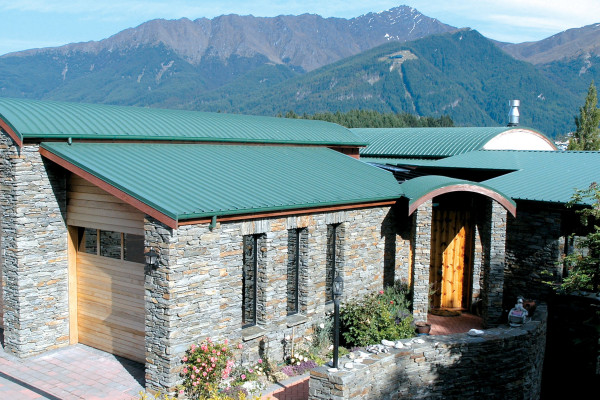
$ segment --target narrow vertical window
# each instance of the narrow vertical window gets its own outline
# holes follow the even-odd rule
[[[307,239],[307,229],[294,229],[288,231],[288,255],[287,278],[287,314],[290,315],[295,314],[300,312],[300,290],[301,270],[304,264],[306,255]]]
[[[327,252],[326,275],[326,302],[333,301],[333,281],[336,275],[337,271],[338,256],[339,250],[338,248],[339,244],[339,228],[340,224],[332,224],[327,226]]]
[[[244,252],[242,286],[242,327],[256,325],[257,321],[257,289],[259,246],[259,235],[246,235],[243,240]]]

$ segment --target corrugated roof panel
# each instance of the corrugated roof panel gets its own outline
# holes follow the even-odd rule
[[[440,159],[431,159],[409,158],[400,158],[390,157],[386,158],[374,157],[363,157],[361,156],[360,160],[367,163],[373,163],[386,165],[403,166],[436,166]]]
[[[362,139],[367,142],[368,146],[360,151],[361,156],[394,157],[411,158],[409,157],[441,158],[483,149],[484,145],[497,136],[513,129],[526,129],[528,128],[494,127],[453,127],[451,128],[356,128],[351,130]],[[542,136],[539,132],[535,132]]]
[[[133,140],[177,140],[276,143],[360,146],[366,144],[348,129],[336,124],[320,121],[231,114],[116,106],[0,98],[0,117],[10,125],[23,138],[70,138]]]
[[[396,199],[403,194],[392,174],[327,148],[311,147],[170,144],[148,143],[141,144],[127,143],[72,143],[44,142],[41,147],[62,159],[88,172],[151,207],[176,220],[199,218],[214,215],[228,215],[289,209],[360,203]]]
[[[459,168],[478,168],[504,170],[513,169],[516,170],[483,182],[505,193],[514,199],[564,203],[570,200],[575,189],[586,189],[591,183],[600,181],[600,152],[550,151],[521,151],[499,150],[482,150],[440,160],[435,164],[440,167]]]

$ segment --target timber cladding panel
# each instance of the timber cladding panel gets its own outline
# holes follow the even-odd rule
[[[143,239],[144,216],[141,212],[94,185],[75,175],[70,175],[68,188],[67,219],[74,246],[70,261],[70,274],[77,284],[70,286],[71,314],[78,321],[71,325],[71,330],[75,329],[77,333],[71,332],[71,340],[139,362],[145,362],[145,342],[144,263],[132,262],[135,258],[127,258],[135,251],[126,247],[132,242],[124,239],[136,235]],[[82,229],[86,227],[86,235],[92,235],[91,241],[86,244]]]
[[[144,288],[144,265],[105,257],[78,252],[77,259],[77,310],[79,342],[102,350],[140,362],[145,362],[145,325]]]
[[[68,225],[75,226],[141,235],[144,235],[144,214],[133,207],[94,185],[75,175],[71,175],[69,181],[67,215],[67,221]]]

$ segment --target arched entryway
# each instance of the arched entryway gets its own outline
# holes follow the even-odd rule
[[[431,175],[412,179],[403,183],[401,187],[408,202],[408,214],[412,216],[413,233],[411,239],[411,286],[413,290],[413,317],[417,320],[426,320],[428,311],[433,308],[469,309],[476,289],[482,294],[483,306],[493,318],[500,312],[497,306],[502,296],[504,244],[506,224],[506,212],[516,215],[516,206],[513,200],[494,189],[481,183],[440,176]]]

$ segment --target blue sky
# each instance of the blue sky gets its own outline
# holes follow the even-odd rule
[[[413,7],[428,16],[457,27],[470,27],[493,39],[511,42],[539,40],[564,30],[600,22],[600,0],[592,0],[409,0],[386,1],[382,0],[257,0],[249,1],[227,0],[57,0],[0,0],[0,13],[2,17],[0,27],[0,54],[32,48],[56,46],[69,43],[103,39],[127,28],[136,26],[148,20],[157,18],[174,19],[185,17],[192,19],[203,17],[212,18],[219,15],[232,13],[244,15],[267,16],[290,14],[314,13],[327,17],[352,18],[366,13],[386,10],[403,4]]]

